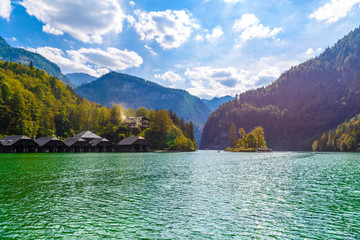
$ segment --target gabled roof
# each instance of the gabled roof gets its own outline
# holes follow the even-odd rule
[[[99,138],[101,139],[96,138],[98,139],[94,139],[89,142],[90,145],[94,147],[103,142],[108,143],[106,144],[111,144],[109,140],[105,138]]]
[[[87,143],[88,142],[84,139],[82,138],[78,138],[72,137],[74,138],[70,138],[63,141],[63,143],[64,143],[69,147],[76,143],[77,142],[83,142]]]
[[[61,142],[61,140],[55,137],[42,137],[35,139],[35,141],[39,146],[43,146],[51,141],[57,141]]]
[[[103,138],[90,131],[84,131],[82,132],[81,132],[75,135],[73,138],[79,138],[88,139]]]
[[[17,142],[21,140],[32,140],[32,139],[24,135],[17,135],[13,136],[7,136],[3,138],[0,139],[0,143],[4,146],[11,146]]]
[[[143,140],[147,141],[146,139],[140,136],[136,136],[134,137],[128,137],[120,141],[117,145],[124,145],[122,146],[126,145],[125,146],[134,144],[135,142],[139,140]]]

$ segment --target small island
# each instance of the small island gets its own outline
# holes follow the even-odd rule
[[[251,132],[247,134],[245,130],[241,127],[237,132],[236,127],[236,126],[233,122],[232,124],[229,131],[229,137],[231,145],[230,147],[227,147],[225,151],[236,152],[271,152],[272,150],[268,148],[267,149],[264,131],[262,127],[260,126],[254,128]],[[237,136],[239,135],[240,137]]]

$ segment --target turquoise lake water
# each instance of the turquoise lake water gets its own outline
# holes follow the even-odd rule
[[[98,239],[102,238],[145,239],[360,239],[360,153],[318,153],[294,152],[252,153],[230,153],[211,151],[200,151],[192,153],[145,153],[133,154],[111,153],[37,154],[0,154],[0,238],[28,239],[55,238],[73,238]]]

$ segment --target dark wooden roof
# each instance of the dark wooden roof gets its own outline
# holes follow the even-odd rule
[[[17,135],[13,136],[7,136],[3,138],[0,139],[0,143],[4,146],[11,146],[17,142],[21,140],[32,140],[32,139],[24,135]]]
[[[112,145],[110,141],[108,139],[104,138],[97,138],[92,140],[88,143],[93,147],[94,147],[98,145],[98,144],[105,143],[108,145]]]
[[[87,143],[88,143],[85,139],[81,138],[77,138],[73,137],[68,139],[67,139],[63,141],[66,145],[67,146],[69,147],[73,145],[78,142]]]
[[[56,141],[61,142],[61,140],[55,137],[42,137],[35,139],[35,141],[38,145],[42,147],[43,146],[50,142],[51,141]]]
[[[117,145],[122,146],[128,146],[133,144],[137,141],[139,140],[143,140],[149,143],[150,144],[146,139],[140,136],[137,136],[133,137],[128,137],[120,141]]]
[[[84,131],[82,132],[81,132],[75,135],[73,138],[77,138],[90,139],[99,139],[103,138],[90,131]]]

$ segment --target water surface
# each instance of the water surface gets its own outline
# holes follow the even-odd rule
[[[258,153],[230,153],[210,151],[200,151],[193,153],[145,153],[134,154],[112,153],[36,154],[0,154],[0,238],[72,238],[177,239],[355,239],[360,239],[360,155],[355,153],[323,153],[319,154],[290,152]]]

